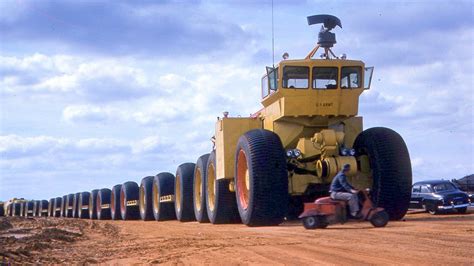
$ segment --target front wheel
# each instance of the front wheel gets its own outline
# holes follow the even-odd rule
[[[400,220],[407,212],[409,205],[411,196],[412,172],[410,158],[407,147],[401,136],[391,129],[380,127],[368,129],[359,134],[356,139],[354,144],[354,148],[359,156],[367,156],[369,160],[373,183],[371,196],[374,203],[377,207],[383,207],[388,214],[391,220]]]
[[[370,223],[375,227],[385,227],[387,224],[389,220],[389,216],[387,212],[383,211],[380,211],[376,213],[372,215],[372,216],[370,219]]]
[[[270,131],[261,129],[256,129],[247,132],[239,138],[236,150],[235,161],[235,178],[236,196],[239,213],[243,223],[250,226],[264,226],[277,225],[283,222],[288,204],[288,177],[285,153],[280,138],[274,133]]]
[[[465,214],[467,211],[467,207],[464,207],[456,209],[458,213],[463,214]]]
[[[325,217],[323,216],[307,216],[309,217],[304,217],[302,221],[303,221],[303,226],[306,227],[304,228],[309,230],[318,229],[323,229],[327,227],[328,225],[328,224]]]

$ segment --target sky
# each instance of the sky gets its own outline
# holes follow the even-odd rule
[[[72,0],[54,1],[0,0],[0,201],[15,197],[46,199],[71,193],[112,186],[127,181],[140,182],[141,178],[161,172],[175,172],[178,164],[196,161],[199,156],[209,152],[216,119],[225,110],[232,116],[246,116],[260,109],[260,79],[272,61],[272,22],[271,1],[230,0],[176,1],[108,1]],[[343,27],[335,30],[338,43],[333,49],[336,54],[346,53],[349,59],[358,59],[375,68],[371,89],[364,92],[360,99],[359,115],[364,118],[364,128],[379,126],[389,127],[400,133],[406,141],[412,162],[414,180],[459,178],[474,173],[474,114],[473,53],[474,9],[472,1],[292,1],[274,0],[275,61],[279,61],[285,51],[294,59],[303,57],[315,46],[319,26],[307,26],[306,16],[317,14],[333,14],[341,19]]]

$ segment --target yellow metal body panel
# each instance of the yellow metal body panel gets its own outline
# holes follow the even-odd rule
[[[230,178],[234,178],[234,168],[236,148],[238,140],[244,133],[252,129],[262,128],[262,122],[260,118],[231,118],[230,117],[219,119],[216,123],[216,138],[215,142],[216,154],[216,179]]]

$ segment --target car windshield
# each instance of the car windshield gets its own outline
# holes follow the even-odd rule
[[[441,183],[433,186],[434,191],[436,192],[440,192],[451,191],[455,190],[455,188],[452,184],[448,183]]]

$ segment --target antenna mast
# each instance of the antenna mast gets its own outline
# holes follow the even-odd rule
[[[274,68],[275,53],[274,50],[274,0],[271,1],[272,5],[272,21],[271,19],[272,23],[272,67]]]

